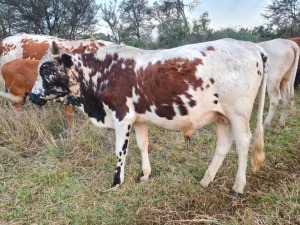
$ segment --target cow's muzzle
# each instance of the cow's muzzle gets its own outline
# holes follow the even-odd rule
[[[31,93],[29,97],[30,101],[35,104],[42,106],[46,104],[47,100],[46,100],[39,95],[32,93]]]

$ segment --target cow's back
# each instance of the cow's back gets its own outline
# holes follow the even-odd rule
[[[300,47],[294,42],[290,40],[284,39],[275,39],[273,40],[259,43],[259,45],[265,49],[268,55],[269,61],[269,70],[267,82],[268,84],[279,83],[280,83],[287,71],[288,71],[293,67],[295,58],[295,53],[294,49],[296,50]],[[292,77],[285,77],[285,79],[290,79],[291,81]]]
[[[49,47],[49,43],[50,43],[54,40],[58,40],[58,38],[53,37],[45,35],[34,35],[23,33],[8,37],[2,40],[0,44],[0,69],[6,63],[15,59],[33,59],[37,60],[41,59]]]

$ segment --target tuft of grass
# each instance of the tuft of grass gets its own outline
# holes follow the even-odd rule
[[[213,156],[216,143],[215,125],[211,125],[198,130],[194,134],[188,149],[180,132],[167,130],[153,126],[149,127],[149,150],[152,172],[150,181],[141,183],[137,182],[141,169],[141,159],[140,154],[132,131],[128,156],[126,162],[125,181],[117,191],[109,191],[114,173],[115,163],[114,151],[115,135],[113,130],[96,129],[81,112],[75,111],[74,130],[68,131],[63,107],[58,104],[48,104],[42,108],[27,104],[23,112],[16,112],[3,104],[0,109],[0,224],[147,224],[300,224],[300,204],[300,88],[296,92],[296,106],[287,119],[285,128],[280,128],[277,124],[279,114],[277,113],[270,127],[265,129],[266,160],[260,171],[252,174],[249,161],[247,172],[247,183],[244,195],[236,199],[229,198],[227,194],[233,184],[237,167],[237,159],[235,148],[229,153],[214,180],[207,189],[203,189],[199,184]],[[256,120],[254,115],[251,124],[253,132]]]

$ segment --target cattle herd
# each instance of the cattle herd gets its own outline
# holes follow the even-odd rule
[[[125,163],[131,128],[135,129],[137,144],[141,151],[142,161],[142,173],[141,180],[147,180],[151,172],[151,168],[148,153],[148,132],[147,123],[152,123],[164,128],[180,130],[188,141],[196,129],[215,122],[217,129],[217,144],[214,156],[200,184],[205,188],[213,180],[225,157],[231,148],[232,144],[235,143],[238,156],[238,169],[230,196],[237,196],[243,193],[246,182],[246,172],[248,153],[252,137],[249,122],[256,96],[259,95],[256,129],[252,146],[252,165],[255,172],[264,162],[264,134],[263,127],[270,124],[280,100],[282,105],[279,125],[284,127],[289,104],[294,105],[294,86],[298,85],[300,80],[296,73],[300,71],[298,66],[300,38],[286,39],[279,39],[258,43],[228,39],[223,39],[209,42],[187,45],[171,49],[147,50],[91,39],[83,40],[67,40],[49,36],[25,34],[24,33],[4,38],[0,44],[0,69],[6,90],[0,92],[0,97],[11,101],[13,106],[20,110],[28,94],[31,101],[36,104],[43,105],[49,100],[63,103],[66,107],[68,126],[72,127],[73,120],[72,105],[82,110],[97,127],[114,128],[116,136],[115,151],[117,164],[112,187],[118,187],[124,180]],[[269,111],[263,124],[263,113],[266,91],[270,99]]]

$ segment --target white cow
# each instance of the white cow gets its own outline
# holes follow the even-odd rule
[[[281,100],[282,104],[281,114],[279,122],[279,126],[285,126],[285,121],[288,114],[288,107],[290,100],[292,106],[294,103],[294,84],[298,65],[299,57],[299,46],[294,42],[290,40],[284,39],[275,39],[273,40],[259,43],[259,45],[265,49],[268,55],[269,61],[269,69],[267,83],[267,90],[270,100],[270,102],[268,114],[263,124],[267,126],[270,124],[280,100]]]
[[[249,122],[255,99],[260,87],[260,99],[255,141],[253,145],[253,162],[254,170],[259,168],[264,160],[263,113],[267,74],[267,53],[257,44],[229,39],[183,46],[172,49],[160,50],[144,50],[126,46],[116,46],[104,47],[95,54],[70,54],[62,52],[54,42],[51,48],[41,60],[39,66],[39,74],[31,93],[31,101],[42,106],[47,100],[60,99],[66,103],[75,105],[84,111],[95,125],[99,127],[108,127],[116,129],[116,140],[115,151],[117,159],[117,165],[113,183],[113,187],[120,185],[124,179],[124,168],[131,128],[135,127],[137,143],[142,153],[142,167],[143,173],[142,180],[147,180],[151,171],[148,155],[148,140],[147,123],[150,122],[165,128],[180,130],[187,134],[191,134],[193,130],[214,122],[217,124],[217,145],[215,155],[200,184],[205,187],[212,181],[234,141],[238,155],[238,169],[233,188],[233,196],[243,192],[246,182],[246,172],[248,152],[252,135],[250,129]]]

